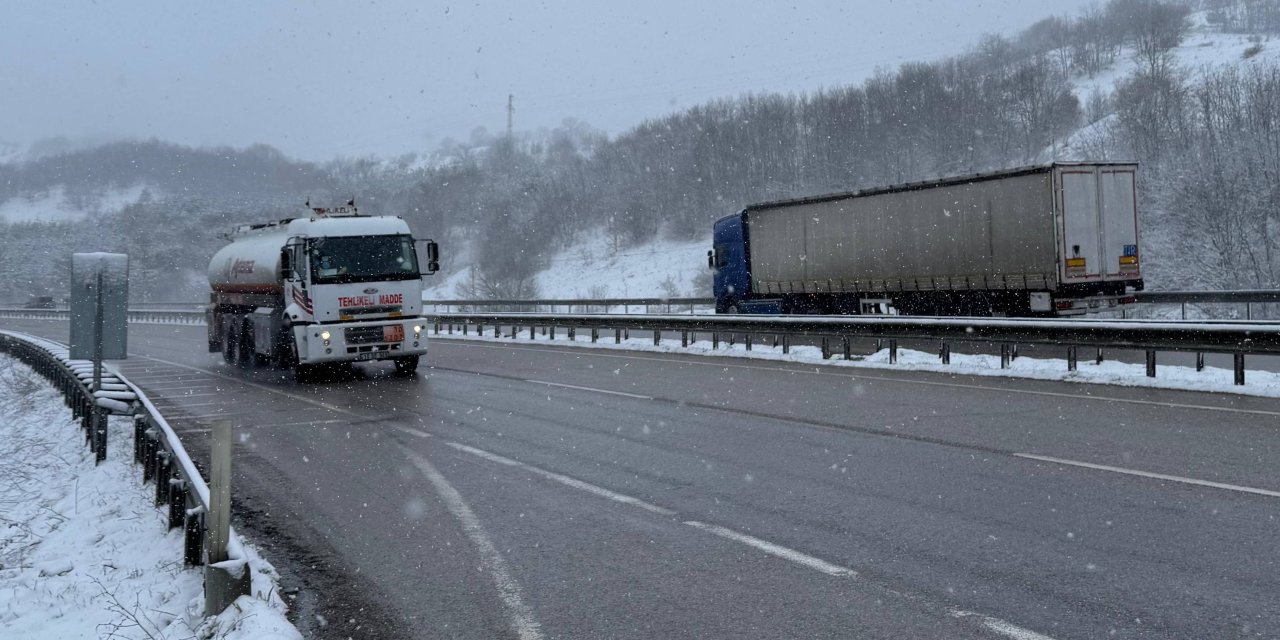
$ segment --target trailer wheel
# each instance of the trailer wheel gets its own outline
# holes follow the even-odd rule
[[[416,355],[395,358],[393,361],[395,365],[396,374],[403,376],[412,375],[416,370],[419,364],[420,357]]]

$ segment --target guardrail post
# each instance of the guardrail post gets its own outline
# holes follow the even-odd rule
[[[544,335],[548,335],[550,340],[555,340],[556,333],[554,324],[544,330]]]
[[[469,334],[469,327],[468,323],[464,322],[463,324],[462,322],[462,335],[464,336],[468,336]]]
[[[889,360],[890,364],[896,364],[898,359],[898,344],[896,339],[889,339]]]
[[[143,481],[144,483],[152,479],[154,471],[154,462],[156,445],[154,429],[147,429],[145,433],[143,448]]]
[[[1012,343],[1011,348],[1010,357],[1011,361],[1017,359],[1019,355],[1019,343]]]
[[[821,338],[820,348],[821,350],[821,355],[823,360],[829,360],[831,356],[829,338],[825,336]]]
[[[157,455],[156,468],[153,475],[155,480],[155,493],[154,502],[157,507],[167,502],[169,486],[168,482],[171,472],[171,454],[166,450],[160,450]]]
[[[172,529],[182,525],[185,512],[186,494],[186,482],[176,473],[169,478],[170,490],[168,504],[169,508],[168,519],[168,528]]]
[[[136,464],[142,461],[142,446],[144,438],[143,434],[146,428],[147,415],[143,414],[137,414],[133,416],[134,426],[134,463]]]
[[[851,340],[849,336],[846,335],[841,337],[842,345],[843,359],[847,361],[852,359],[851,348]]]
[[[1233,353],[1234,385],[1241,386],[1245,384],[1245,353],[1241,352]]]
[[[590,332],[591,343],[597,343],[599,336],[599,328],[593,327]]]
[[[943,365],[947,365],[951,364],[951,351],[949,343],[942,340],[940,348],[940,358]]]
[[[208,562],[205,567],[205,615],[217,615],[237,598],[250,592],[250,572],[244,558],[234,562],[229,561],[228,553],[230,505],[230,474],[232,439],[231,421],[223,419],[213,422],[213,444],[210,459],[210,479],[209,532],[206,551]]]
[[[743,336],[743,341],[745,351],[752,351],[753,341],[753,334],[749,333],[745,333]]]
[[[1100,347],[1097,349],[1095,365],[1101,365],[1104,360],[1104,349]]]
[[[1156,377],[1156,352],[1153,350],[1146,350],[1146,377]]]
[[[711,335],[712,337],[712,350],[718,350],[720,341],[719,334],[718,332],[713,331]]]
[[[681,344],[682,348],[687,348],[689,344],[689,332],[686,330],[681,330]]]
[[[659,346],[661,341],[661,330],[654,330],[653,335],[653,342],[654,346]]]
[[[108,415],[105,409],[99,408],[94,419],[94,437],[96,444],[94,449],[96,457],[95,464],[99,464],[105,461],[107,450],[107,441]]]
[[[789,354],[790,348],[790,334],[781,334],[782,354]]]
[[[622,340],[622,329],[615,329],[615,344],[621,344]]]
[[[533,325],[529,325],[529,340],[536,340],[536,332],[537,328]]]
[[[187,508],[184,513],[184,565],[189,566],[200,566],[203,562],[203,548],[204,526],[202,509],[188,500]]]
[[[1198,373],[1204,370],[1205,364],[1205,356],[1203,352],[1196,352],[1196,363],[1195,368]]]
[[[1067,363],[1068,371],[1071,372],[1077,371],[1077,346],[1069,346],[1067,353]]]
[[[495,324],[494,327],[494,339],[501,338],[501,327],[499,324]]]
[[[1000,364],[1000,369],[1008,369],[1010,366],[1010,353],[1009,344],[1005,343],[1001,343]]]

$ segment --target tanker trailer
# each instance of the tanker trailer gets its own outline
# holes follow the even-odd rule
[[[438,270],[438,247],[432,240],[415,241],[406,222],[399,217],[361,215],[351,207],[312,208],[310,216],[241,226],[224,236],[231,242],[215,253],[207,270],[212,292],[206,312],[209,352],[221,352],[227,363],[244,368],[268,365],[294,369],[298,379],[306,379],[314,369],[325,364],[391,360],[398,374],[412,374],[426,350],[426,320],[422,315],[421,278]]]
[[[1116,309],[1135,302],[1133,292],[1142,290],[1136,202],[1136,165],[1131,163],[1082,162],[1059,163],[751,205],[715,223],[709,265],[713,270],[718,313],[825,314],[896,313],[920,315],[1066,316]]]

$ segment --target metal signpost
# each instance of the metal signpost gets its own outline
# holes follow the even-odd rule
[[[93,360],[93,401],[91,408],[89,438],[98,463],[105,461],[107,444],[107,418],[109,411],[99,406],[102,387],[102,363],[104,359],[122,359],[126,357],[127,344],[128,256],[123,254],[101,253],[77,253],[72,255],[71,312],[71,358]]]
[[[241,595],[250,594],[251,576],[246,559],[229,560],[228,545],[230,538],[230,496],[231,458],[233,438],[232,421],[222,418],[212,423],[212,446],[209,474],[209,507],[207,517],[207,557],[205,567],[205,615],[217,615]]]

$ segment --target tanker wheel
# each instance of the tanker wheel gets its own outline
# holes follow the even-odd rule
[[[239,353],[239,332],[233,329],[233,322],[226,322],[225,328],[223,333],[222,348],[222,354],[225,362],[229,365],[235,365],[237,361],[237,357]]]
[[[416,355],[400,357],[394,359],[395,370],[397,375],[405,376],[412,375],[416,370],[419,364],[420,357]]]
[[[250,322],[246,319],[240,326],[238,343],[237,366],[243,369],[249,369],[253,367],[255,363],[256,357],[253,334],[251,329]]]

